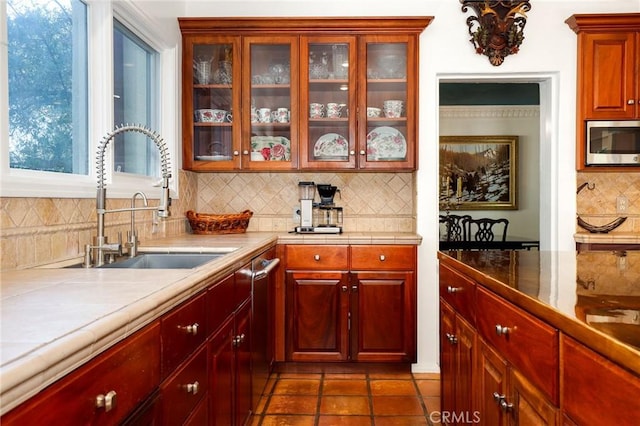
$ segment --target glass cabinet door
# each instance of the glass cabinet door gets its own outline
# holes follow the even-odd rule
[[[192,45],[192,73],[184,76],[185,79],[191,77],[193,117],[189,117],[193,124],[192,147],[190,158],[184,160],[190,161],[192,170],[223,169],[231,169],[237,161],[239,146],[235,145],[240,134],[239,115],[234,118],[234,113],[239,114],[240,99],[238,90],[234,90],[234,82],[239,88],[240,66],[233,67],[239,63],[239,48],[233,38],[217,38],[212,42],[210,38],[202,43],[195,41]]]
[[[298,113],[296,91],[291,90],[298,85],[298,70],[297,59],[294,55],[298,46],[296,37],[245,37],[244,42],[245,61],[248,65],[245,69],[244,83],[250,90],[244,90],[243,106],[243,119],[245,123],[243,136],[242,169],[269,170],[289,170],[297,167],[297,143]]]
[[[415,58],[413,52],[413,39],[400,36],[387,36],[389,37],[364,38],[360,48],[366,52],[366,66],[360,71],[361,79],[366,82],[366,90],[361,91],[360,98],[363,118],[360,122],[359,168],[384,168],[413,167],[415,152],[414,146],[416,133],[415,124],[416,96],[408,96],[409,93],[417,92],[415,85]]]
[[[356,98],[355,85],[356,41],[355,37],[303,37],[301,48],[301,82],[300,107],[301,113],[300,154],[301,168],[323,168],[338,169],[355,167],[356,127]]]

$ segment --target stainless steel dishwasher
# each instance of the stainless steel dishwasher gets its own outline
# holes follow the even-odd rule
[[[272,342],[274,338],[271,334],[273,327],[271,327],[273,315],[271,311],[273,307],[272,294],[274,282],[273,274],[280,261],[275,256],[275,247],[264,252],[252,260],[252,281],[251,285],[252,295],[251,343],[252,362],[251,366],[252,386],[252,411],[254,412],[264,390],[269,376],[272,370],[273,358]]]

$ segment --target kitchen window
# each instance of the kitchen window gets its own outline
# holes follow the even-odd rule
[[[87,174],[88,167],[87,146],[87,6],[80,0],[49,2],[29,0],[7,0],[7,11],[9,103],[9,160],[11,168],[80,174]]]
[[[124,123],[141,124],[152,129],[157,128],[157,112],[155,95],[158,91],[157,83],[158,54],[155,50],[117,20],[114,21],[114,126]],[[114,171],[149,176],[160,176],[158,150],[154,143],[143,134],[135,132],[129,132],[118,135],[114,140]]]
[[[167,31],[140,5],[133,2],[109,2],[89,0],[8,0],[0,3],[0,192],[2,196],[15,197],[95,198],[97,146],[105,135],[121,123],[141,124],[159,133],[167,144],[172,167],[179,163],[176,146],[179,141],[177,117],[179,101],[179,34]],[[128,132],[120,135],[110,142],[106,154],[106,181],[110,197],[130,198],[132,188],[145,192],[150,199],[158,197],[159,155],[155,144],[140,134]],[[45,23],[31,21],[19,28],[13,24],[20,11],[27,16],[39,16]],[[22,45],[13,43],[18,38],[33,40],[32,51],[16,49]],[[42,102],[28,109],[18,103],[20,97]],[[172,169],[171,187],[176,198],[177,173]],[[63,83],[53,84],[49,80],[57,76]],[[47,33],[47,25],[56,29]]]

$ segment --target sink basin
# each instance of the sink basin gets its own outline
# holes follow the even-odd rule
[[[210,261],[221,257],[225,255],[224,253],[144,253],[132,258],[130,258],[109,264],[103,265],[102,268],[121,268],[144,269],[189,269],[194,268]]]
[[[98,268],[113,268],[136,269],[191,269],[224,256],[229,252],[201,253],[174,252],[172,253],[142,253],[133,258],[125,258],[112,263],[101,266]],[[82,268],[82,263],[70,266],[72,268]]]

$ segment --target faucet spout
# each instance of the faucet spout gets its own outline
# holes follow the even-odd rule
[[[170,216],[169,208],[171,204],[169,182],[171,175],[169,171],[169,155],[167,147],[161,136],[157,133],[144,126],[125,124],[117,127],[106,135],[98,145],[97,164],[97,172],[98,184],[96,196],[97,232],[93,245],[85,245],[85,267],[102,266],[105,262],[105,254],[110,256],[117,255],[122,255],[122,246],[121,242],[109,244],[105,235],[105,214],[122,211],[131,211],[131,231],[126,245],[129,249],[129,255],[133,257],[137,254],[137,237],[134,222],[134,215],[136,210],[157,210],[159,217],[166,218]],[[154,142],[160,153],[162,180],[162,191],[160,197],[160,204],[156,207],[148,207],[146,195],[137,191],[132,198],[132,204],[130,209],[124,209],[106,210],[105,168],[105,153],[107,145],[119,134],[125,132],[138,132],[144,134]],[[143,197],[144,207],[136,208],[135,201],[137,196]]]
[[[136,199],[139,195],[142,198],[144,207],[148,207],[148,201],[146,196],[143,192],[139,191],[132,196],[131,203],[131,223],[130,230],[128,234],[128,240],[127,245],[129,257],[134,257],[137,255],[138,243],[138,235],[137,231],[135,227],[135,214],[136,210],[135,205]]]

